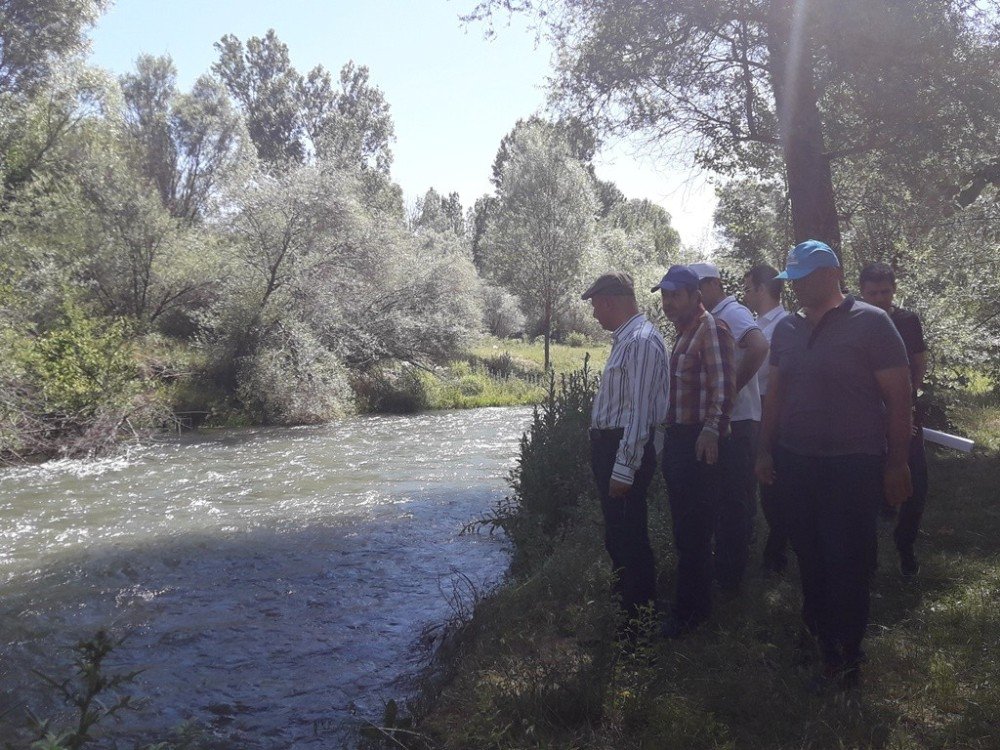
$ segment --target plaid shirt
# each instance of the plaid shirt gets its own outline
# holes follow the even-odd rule
[[[669,394],[666,424],[701,424],[724,435],[728,429],[735,395],[734,343],[726,325],[704,310],[685,330],[679,332],[670,356]]]

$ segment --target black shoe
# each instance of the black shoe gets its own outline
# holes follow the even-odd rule
[[[919,563],[912,551],[905,552],[900,550],[900,573],[905,578],[913,578],[919,573],[920,567]]]

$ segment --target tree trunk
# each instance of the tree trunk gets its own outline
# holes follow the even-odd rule
[[[808,239],[820,240],[829,244],[839,256],[841,239],[829,158],[826,154],[822,125],[814,83],[812,43],[808,20],[805,16],[810,3],[801,0],[771,0],[768,46],[770,72],[780,127],[791,209],[794,241],[798,243]]]

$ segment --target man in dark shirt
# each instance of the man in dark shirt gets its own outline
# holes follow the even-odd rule
[[[882,263],[869,264],[860,272],[859,285],[863,300],[887,312],[903,339],[909,361],[913,402],[915,406],[918,391],[922,388],[927,366],[927,350],[919,317],[915,313],[892,305],[896,289],[895,274],[890,266]],[[928,493],[928,472],[919,411],[914,407],[913,416],[914,428],[909,450],[909,464],[914,494],[899,508],[894,538],[900,561],[900,572],[905,577],[913,577],[920,571],[914,548]],[[887,505],[887,515],[895,515],[895,509]]]
[[[882,498],[898,506],[911,494],[907,455],[911,429],[909,369],[903,342],[885,312],[841,293],[842,274],[838,258],[825,243],[809,240],[791,249],[782,279],[789,279],[802,310],[781,320],[774,331],[756,471],[762,484],[773,483],[787,512],[791,542],[799,562],[803,600],[803,620],[819,644],[824,666],[814,684],[850,687],[858,683],[863,655],[861,644],[869,617],[869,560],[876,529],[876,517]]]

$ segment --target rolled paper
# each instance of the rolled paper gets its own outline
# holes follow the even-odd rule
[[[923,430],[923,436],[926,441],[950,448],[965,452],[971,452],[974,445],[974,441],[970,439],[935,430],[924,427]]]

